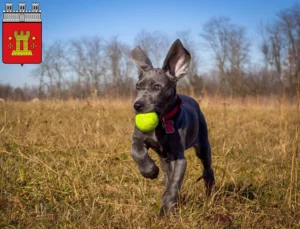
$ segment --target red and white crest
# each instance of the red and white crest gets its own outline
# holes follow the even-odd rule
[[[4,9],[3,13],[2,36],[2,57],[3,63],[8,64],[37,64],[41,63],[42,59],[42,29],[41,12],[39,9],[39,3],[32,3],[32,10],[30,11],[26,10],[26,3],[19,3],[19,10],[13,10],[13,3],[6,3],[5,11]]]

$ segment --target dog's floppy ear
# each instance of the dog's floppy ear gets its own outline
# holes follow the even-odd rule
[[[170,48],[168,53],[164,61],[162,69],[167,72],[178,80],[182,77],[187,73],[191,58],[191,56],[189,52],[184,48],[180,40],[178,38],[172,45]]]
[[[141,72],[142,71],[147,71],[153,68],[152,64],[150,60],[147,56],[139,46],[137,46],[129,53],[131,60],[137,65],[139,72],[139,76]]]

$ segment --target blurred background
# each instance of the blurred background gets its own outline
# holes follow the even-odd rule
[[[220,96],[224,97],[269,96],[285,96],[291,99],[295,98],[300,89],[300,0],[249,0],[179,1],[99,1],[93,0],[83,1],[75,0],[71,1],[41,0],[39,5],[42,12],[43,34],[43,62],[38,65],[10,65],[0,64],[0,98],[6,100],[59,99],[87,99],[95,97],[112,97],[129,98],[133,96],[137,77],[136,68],[131,62],[127,53],[138,44],[147,53],[155,67],[161,67],[163,61],[171,44],[179,38],[192,55],[192,62],[187,76],[182,79],[178,85],[181,92],[200,97]],[[31,10],[31,1],[26,1],[26,10]],[[13,1],[13,9],[18,10],[18,1]],[[2,9],[4,10],[6,1],[2,1]]]

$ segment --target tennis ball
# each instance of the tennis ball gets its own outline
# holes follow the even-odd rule
[[[141,130],[143,132],[149,132],[154,130],[157,126],[159,122],[159,120],[158,115],[154,112],[150,112],[148,113],[141,113],[136,115],[135,120],[136,125],[140,131]]]

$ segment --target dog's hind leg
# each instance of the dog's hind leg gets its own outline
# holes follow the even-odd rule
[[[198,180],[202,178],[204,179],[204,181],[206,189],[206,193],[208,196],[210,195],[215,183],[214,174],[212,167],[211,150],[209,140],[207,136],[201,136],[198,144],[194,146],[196,153],[197,157],[201,160],[202,163],[204,168],[203,171],[203,175]]]

